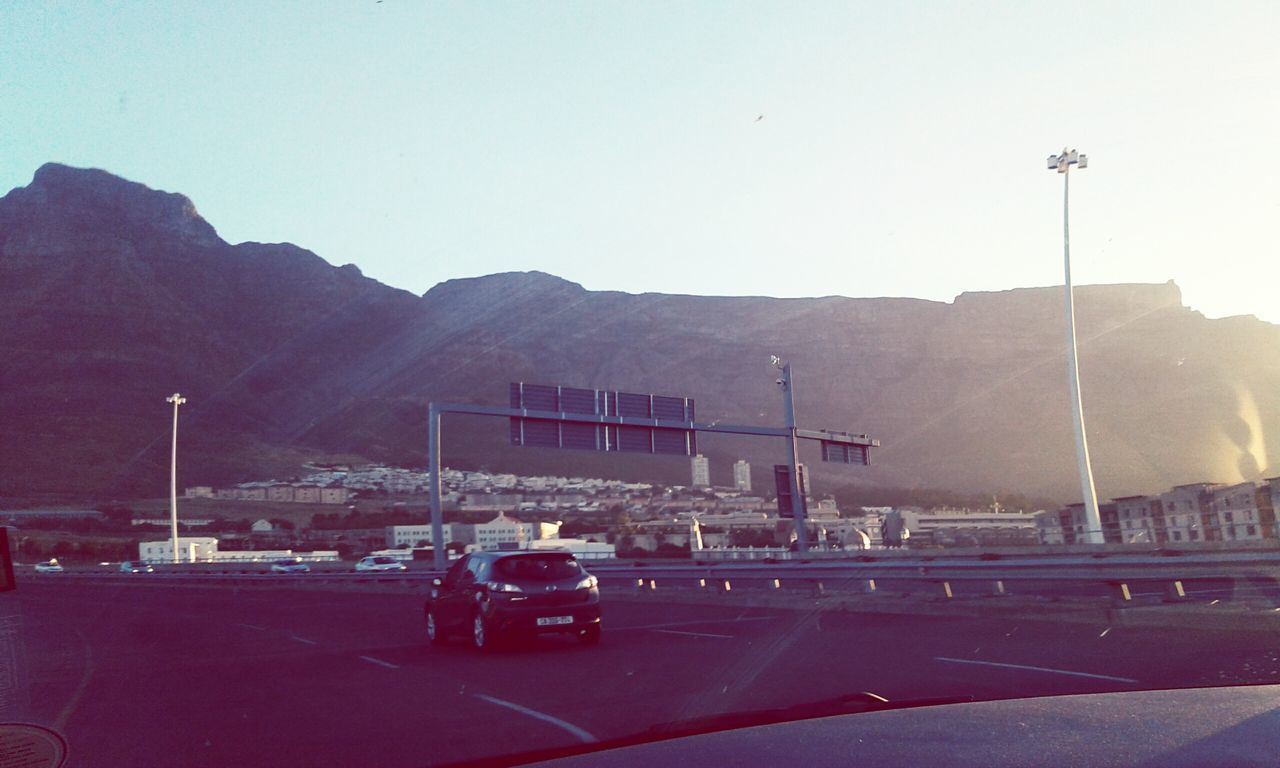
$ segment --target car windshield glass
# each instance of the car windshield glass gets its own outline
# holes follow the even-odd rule
[[[1280,135],[1280,0],[1076,2],[824,0],[369,0],[125,2],[0,1],[0,518],[13,562],[0,562],[0,756],[17,722],[52,729],[69,747],[65,766],[445,765],[668,732],[678,723],[745,713],[831,712],[832,702],[1013,699],[1214,687],[1280,686],[1280,198],[1269,160]],[[1266,729],[1265,717],[1211,730],[1208,704],[1112,707],[1162,725],[1175,764],[1174,740],[1220,756]],[[1036,730],[1018,717],[930,736],[906,709],[880,745],[934,750],[917,764],[964,765],[953,749]],[[856,763],[870,738],[830,761],[759,750],[755,759]],[[706,754],[652,763],[745,762]],[[1045,765],[1098,762],[1045,753]],[[1118,733],[1082,730],[1095,745]]]
[[[495,575],[500,578],[516,581],[554,581],[572,578],[581,574],[582,570],[575,560],[562,557],[518,556],[499,560],[494,567]]]

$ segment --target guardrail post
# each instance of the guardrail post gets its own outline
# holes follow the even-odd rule
[[[953,593],[949,581],[941,581],[944,595],[947,599],[951,599],[953,597]]]
[[[993,584],[993,594],[997,596],[1005,596],[1007,594],[1003,580],[995,580]]]
[[[1127,583],[1121,582],[1112,582],[1114,587],[1113,594],[1113,603],[1119,607],[1126,607],[1132,603],[1132,596]]]
[[[816,581],[814,584],[814,597],[825,597],[825,589],[824,585],[822,581]]]
[[[721,582],[721,592],[727,593],[731,591],[731,583],[729,579],[723,579]]]
[[[1181,580],[1175,580],[1167,584],[1164,597],[1164,602],[1178,602],[1186,599],[1186,594]]]
[[[780,579],[775,578],[769,581],[769,588],[772,590],[779,590],[781,587],[780,583]]]
[[[877,588],[876,582],[874,578],[870,578],[865,580],[862,591],[868,594],[873,594],[876,592]]]

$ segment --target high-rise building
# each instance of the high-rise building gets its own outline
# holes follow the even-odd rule
[[[710,487],[709,462],[707,458],[700,454],[698,454],[691,459],[692,476],[692,487]]]
[[[734,466],[734,480],[735,488],[740,491],[750,492],[752,488],[750,465],[746,460],[738,460]]]

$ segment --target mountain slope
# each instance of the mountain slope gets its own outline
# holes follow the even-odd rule
[[[183,483],[217,483],[283,473],[300,458],[328,452],[417,465],[425,461],[425,406],[431,399],[505,404],[507,381],[518,380],[693,396],[701,420],[765,424],[781,422],[781,405],[767,357],[782,354],[795,369],[798,418],[803,426],[866,432],[884,440],[869,470],[820,466],[815,454],[805,453],[819,488],[851,483],[1020,491],[1072,500],[1077,494],[1065,371],[1061,288],[961,294],[952,304],[911,299],[708,297],[587,291],[573,283],[542,273],[515,273],[447,281],[419,298],[366,279],[353,267],[336,268],[292,245],[225,244],[187,200],[104,174],[48,165],[31,182],[0,200],[0,412],[7,440],[0,450],[0,492],[155,492],[166,484],[169,417],[162,398],[177,388],[191,398],[183,413]],[[1248,317],[1209,320],[1183,306],[1179,289],[1171,284],[1086,286],[1077,291],[1082,380],[1099,493],[1113,495],[1154,491],[1176,483],[1277,474],[1280,424],[1280,328]],[[688,481],[688,460],[514,449],[505,445],[505,423],[451,416],[445,427],[445,460],[456,466]],[[781,459],[781,447],[766,440],[705,436],[699,444],[713,459],[713,478],[728,483],[731,462],[741,455],[756,464],[756,486],[767,484],[767,466]]]

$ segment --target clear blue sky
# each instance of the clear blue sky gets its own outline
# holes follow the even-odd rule
[[[0,10],[0,189],[24,185],[43,161],[100,167],[157,188],[185,193],[227,241],[293,241],[336,264],[355,263],[373,278],[419,293],[447,278],[538,268],[598,289],[716,294],[908,296],[948,300],[961,291],[1061,284],[1061,178],[1045,169],[1045,156],[1069,143],[1090,155],[1091,168],[1073,176],[1073,260],[1077,282],[1178,281],[1188,304],[1212,317],[1249,313],[1280,323],[1280,189],[1271,150],[1280,136],[1280,2],[977,3],[823,2],[292,2],[54,3],[7,0]]]

